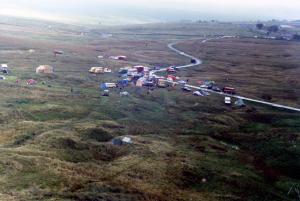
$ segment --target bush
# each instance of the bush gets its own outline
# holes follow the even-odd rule
[[[13,144],[16,145],[21,145],[26,144],[24,143],[32,139],[36,136],[36,133],[32,132],[34,133],[28,133],[21,136],[18,136]]]
[[[112,139],[114,137],[111,134],[102,128],[91,128],[93,129],[89,129],[85,132],[84,139],[89,139],[96,140],[98,142],[106,142]]]
[[[295,147],[292,146],[288,143],[282,142],[275,140],[271,140],[267,142],[265,142],[256,146],[257,151],[266,159],[267,164],[279,170],[284,174],[287,175],[292,178],[300,179],[300,160],[298,160],[300,157],[300,152],[299,148],[295,148],[300,146],[300,145],[299,145]]]

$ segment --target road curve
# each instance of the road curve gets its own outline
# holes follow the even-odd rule
[[[246,97],[242,96],[234,95],[227,94],[222,92],[218,92],[211,90],[191,85],[184,85],[186,86],[194,89],[207,91],[213,93],[224,96],[227,96],[239,99],[242,99],[247,101],[265,105],[271,106],[276,108],[289,110],[292,111],[300,112],[300,109],[298,108],[288,106],[264,101]],[[186,65],[177,66],[175,67],[179,69],[182,68],[187,68],[195,66],[200,65],[202,64],[202,60],[199,59],[175,48],[174,45],[178,44],[178,42],[174,43],[172,43],[168,44],[168,48],[177,53],[183,56],[187,57],[196,61],[195,63],[186,64]],[[230,38],[235,36],[222,36],[224,37],[214,38],[210,38],[202,41],[200,42],[205,43],[210,40],[224,38]],[[161,68],[163,69],[155,70],[151,71],[150,74],[156,76],[155,73],[160,72],[166,71],[168,69],[166,68]],[[166,81],[173,84],[178,84],[180,83],[176,82]]]

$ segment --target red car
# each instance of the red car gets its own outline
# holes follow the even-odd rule
[[[177,71],[172,67],[168,67],[167,70],[167,72],[171,73],[175,73]]]
[[[224,87],[222,91],[225,93],[230,94],[236,94],[235,88],[229,87]]]

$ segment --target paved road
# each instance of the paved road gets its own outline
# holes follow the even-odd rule
[[[251,102],[253,102],[270,106],[277,108],[283,109],[300,112],[300,109],[298,108],[288,106],[260,100],[251,98],[249,98],[242,96],[226,94],[222,92],[215,92],[215,91],[191,85],[184,85],[190,88],[198,90],[202,90],[217,94],[219,95],[233,97],[233,98],[242,99]],[[176,68],[187,68],[196,66],[202,64],[202,61],[199,59],[193,56],[179,50],[174,47],[177,43],[172,43],[168,44],[169,49],[183,56],[187,57],[196,61],[195,63],[185,64],[187,65],[176,66]],[[223,38],[233,38],[236,36],[222,36],[224,37],[212,38],[206,39],[202,41],[202,43],[206,43],[207,41],[212,40]],[[161,68],[163,69],[151,71],[150,74],[156,76],[155,73],[160,72],[166,71],[168,69],[166,68]],[[178,84],[180,83],[176,82],[166,81],[173,84]]]
[[[176,67],[177,69],[193,67],[194,66],[201,65],[202,63],[203,62],[199,59],[193,56],[179,50],[173,47],[178,43],[176,42],[177,43],[172,43],[168,44],[168,48],[177,53],[181,55],[195,60],[195,63],[190,63],[185,65],[177,66]],[[167,68],[162,68],[158,70],[154,70],[150,72],[150,75],[155,75],[153,76],[159,77],[154,74],[158,72],[163,72],[167,70]]]

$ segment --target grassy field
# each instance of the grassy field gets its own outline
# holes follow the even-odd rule
[[[102,97],[97,85],[104,81],[114,81],[118,79],[117,74],[93,76],[86,72],[91,66],[98,65],[110,66],[116,72],[118,68],[129,65],[142,64],[165,66],[190,62],[168,50],[166,44],[170,41],[177,40],[179,36],[163,36],[156,40],[145,37],[137,39],[113,36],[107,39],[95,36],[95,29],[84,36],[77,36],[82,28],[57,26],[56,31],[45,29],[43,23],[26,29],[32,35],[22,34],[22,28],[11,25],[0,26],[7,31],[1,36],[0,59],[2,63],[8,63],[13,73],[0,83],[0,151],[0,200],[131,200],[165,201],[184,200],[222,201],[297,200],[297,195],[295,191],[288,192],[293,185],[300,185],[299,140],[299,114],[251,104],[244,108],[230,107],[223,105],[223,98],[213,95],[201,98],[182,93],[179,88],[158,89],[147,95],[147,90],[128,86],[129,97],[119,97],[119,90],[112,91],[110,97]],[[204,59],[204,68],[178,72],[181,76],[190,78],[191,82],[201,79],[210,78],[222,83],[222,69],[225,65],[210,63],[225,57],[218,54],[231,51],[224,49],[225,45],[243,49],[250,42],[246,40],[230,41],[225,40],[202,45],[193,42],[180,44],[181,48]],[[257,82],[252,79],[251,57],[244,55],[247,65],[237,66],[233,76],[236,84],[245,75],[250,88],[239,86],[241,92],[253,96],[260,92]],[[269,56],[277,58],[278,53],[269,49],[279,49],[282,43],[260,41],[253,45],[255,49],[266,44]],[[55,74],[48,76],[35,74],[34,69],[41,64],[48,64],[55,67]],[[119,136],[130,136],[133,140],[133,144],[124,146],[113,146],[110,140]],[[97,55],[109,56],[123,53],[129,57],[127,62],[112,61],[108,59],[98,60]],[[284,80],[292,80],[297,72],[297,68],[293,68],[283,75]],[[299,104],[298,99],[285,99],[278,92],[278,101],[294,104]],[[291,55],[288,65],[293,66],[298,61],[293,50],[289,50]],[[24,81],[31,78],[37,79],[39,83],[34,86],[27,86]],[[52,52],[56,48],[64,49],[65,54],[55,57]],[[279,86],[284,85],[274,79],[268,86]],[[279,72],[273,71],[269,67],[267,74],[277,76]],[[218,51],[211,56],[205,51]],[[262,62],[269,61],[262,58],[254,62]],[[216,50],[216,43],[224,48]],[[35,49],[35,53],[29,53],[28,49]],[[299,86],[295,83],[295,90],[299,90]],[[18,78],[22,83],[16,84]],[[211,30],[212,35],[217,31]]]
[[[270,101],[299,107],[300,87],[300,83],[298,77],[300,73],[299,63],[300,59],[299,51],[300,49],[300,43],[296,42],[268,40],[242,39],[221,39],[217,40],[212,40],[202,44],[200,40],[187,42],[178,44],[178,48],[186,51],[194,55],[203,59],[204,64],[201,70],[196,69],[184,72],[182,75],[189,78],[194,82],[207,79],[215,80],[221,86],[232,86],[237,88],[239,94],[249,97],[264,99],[269,99]]]

